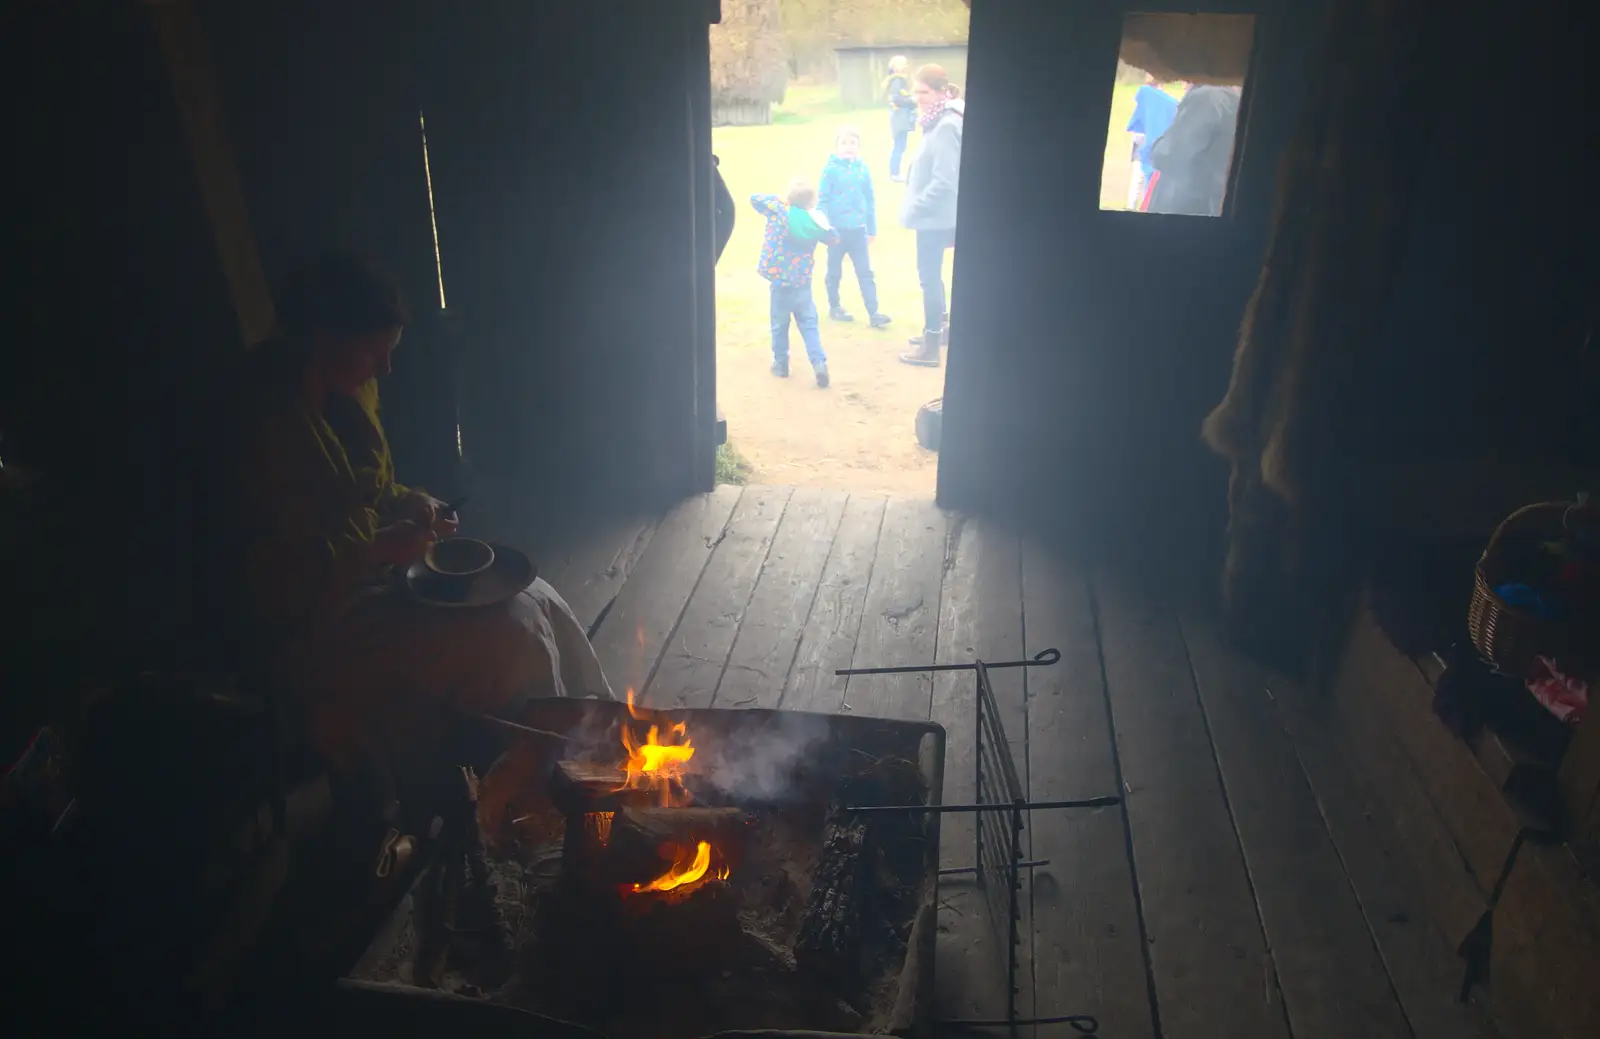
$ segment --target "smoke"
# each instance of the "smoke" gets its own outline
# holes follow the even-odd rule
[[[762,725],[731,725],[728,732],[715,738],[702,728],[700,735],[707,738],[694,740],[696,752],[692,770],[700,783],[732,801],[778,801],[794,795],[796,773],[816,748],[830,740],[830,724],[825,716],[780,712],[768,716]],[[691,737],[697,735],[691,727]]]

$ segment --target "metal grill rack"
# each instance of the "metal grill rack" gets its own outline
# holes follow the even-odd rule
[[[1103,807],[1121,804],[1121,796],[1103,796],[1074,800],[1028,802],[1010,750],[989,674],[996,669],[1055,665],[1062,659],[1059,650],[1050,647],[1028,660],[913,666],[839,669],[834,674],[848,676],[972,671],[975,676],[975,803],[919,806],[852,806],[851,810],[862,813],[973,813],[976,817],[973,865],[939,870],[939,876],[971,875],[986,898],[991,922],[1006,951],[1007,1016],[993,1020],[946,1019],[935,1022],[936,1026],[1008,1029],[1014,1036],[1024,1026],[1065,1025],[1082,1035],[1098,1034],[1098,1022],[1093,1016],[1082,1014],[1021,1017],[1017,1008],[1021,909],[1020,902],[1022,871],[1048,865],[1048,860],[1024,859],[1022,841],[1026,815],[1034,810]]]

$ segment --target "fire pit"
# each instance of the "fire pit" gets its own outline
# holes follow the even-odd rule
[[[939,725],[764,710],[650,710],[597,700],[540,701],[522,721],[547,735],[524,734],[481,780],[477,811],[491,912],[473,925],[500,933],[493,942],[460,929],[442,936],[427,903],[459,896],[459,888],[410,895],[352,975],[359,980],[421,985],[485,999],[598,1030],[615,1039],[692,1037],[728,1030],[774,1029],[849,1032],[916,1032],[927,1026],[931,1000],[940,814],[926,811],[845,812],[845,807],[939,805],[945,734]]]

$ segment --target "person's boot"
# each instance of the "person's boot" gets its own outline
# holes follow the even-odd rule
[[[829,316],[831,320],[838,322],[853,322],[854,316],[840,306],[834,305],[829,308]]]
[[[940,363],[940,350],[942,339],[942,331],[926,330],[923,335],[913,340],[914,350],[900,355],[899,360],[906,364],[923,367],[938,367]]]
[[[825,363],[823,364],[814,365],[815,382],[818,387],[825,389],[830,386],[830,381],[828,369]]]
[[[908,341],[911,345],[920,348],[923,344],[923,335],[912,336]],[[944,314],[941,330],[941,334],[947,333],[949,328],[948,313]]]
[[[772,375],[781,378],[788,378],[790,374],[789,361],[786,359],[781,360],[775,359],[770,369]]]
[[[875,329],[884,327],[891,323],[891,318],[887,315],[881,312],[870,314],[869,322],[869,326]]]

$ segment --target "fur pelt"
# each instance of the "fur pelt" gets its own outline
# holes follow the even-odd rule
[[[1355,399],[1383,318],[1403,238],[1402,213],[1414,179],[1414,165],[1405,159],[1414,142],[1401,114],[1414,107],[1396,102],[1422,86],[1416,20],[1397,14],[1393,0],[1370,0],[1342,7],[1322,64],[1324,72],[1293,145],[1281,161],[1272,235],[1266,259],[1244,317],[1227,394],[1202,424],[1204,442],[1232,464],[1257,467],[1263,484],[1292,508],[1326,507],[1357,479],[1343,426],[1359,420]]]
[[[1280,164],[1273,228],[1266,258],[1242,324],[1228,391],[1201,426],[1205,443],[1231,463],[1229,548],[1223,591],[1231,626],[1261,635],[1261,627],[1298,623],[1302,639],[1311,634],[1321,579],[1330,577],[1332,544],[1346,542],[1342,505],[1356,495],[1365,461],[1351,434],[1363,420],[1359,391],[1369,370],[1403,237],[1402,215],[1415,170],[1406,153],[1414,143],[1401,114],[1414,109],[1427,75],[1438,73],[1422,40],[1424,21],[1394,0],[1361,0],[1337,7],[1321,61],[1321,73],[1295,139]],[[1295,641],[1285,632],[1271,641]]]

